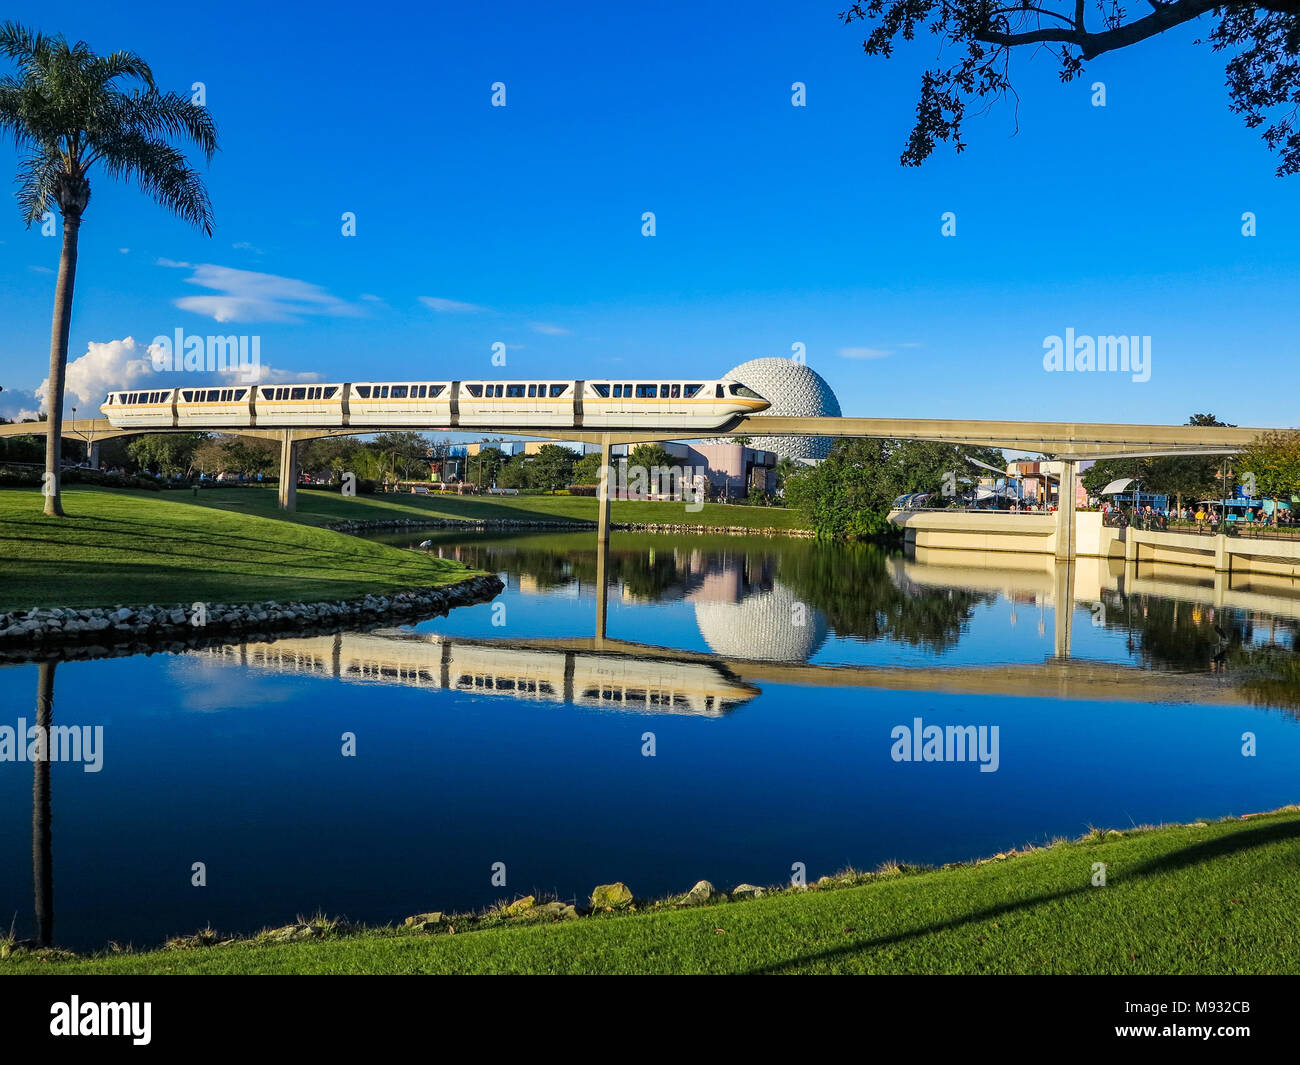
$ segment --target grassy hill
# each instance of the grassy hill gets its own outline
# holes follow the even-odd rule
[[[338,600],[415,587],[431,587],[463,579],[471,574],[458,564],[274,517],[275,492],[252,491],[245,494],[269,497],[271,507],[260,513],[222,507],[200,495],[198,505],[190,494],[72,487],[64,493],[65,519],[45,518],[38,490],[0,488],[0,612],[44,606],[77,607],[189,603],[197,601],[241,602]]]

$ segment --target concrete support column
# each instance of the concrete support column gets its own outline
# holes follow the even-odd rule
[[[297,445],[294,439],[293,430],[287,428],[283,433],[281,453],[278,499],[280,509],[288,511],[296,511],[297,453]]]
[[[1215,538],[1215,560],[1214,567],[1216,572],[1231,574],[1231,554],[1228,549],[1228,537],[1222,533],[1218,533]]]
[[[101,446],[99,442],[90,442],[87,446],[87,461],[90,468],[95,469],[100,469],[100,448]]]
[[[1123,530],[1124,535],[1125,561],[1126,566],[1130,564],[1136,565],[1139,560],[1139,545],[1136,540],[1135,530],[1130,526]]]
[[[1063,466],[1058,495],[1056,549],[1055,556],[1058,561],[1067,562],[1075,559],[1075,502],[1077,467],[1077,461],[1065,460]]]
[[[598,523],[597,536],[599,544],[607,544],[609,531],[610,496],[616,489],[616,480],[612,466],[610,434],[606,433],[601,435],[601,465],[600,486],[598,490]]]

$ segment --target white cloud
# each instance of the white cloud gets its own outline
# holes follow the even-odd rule
[[[39,420],[40,414],[38,411],[24,408],[19,410],[14,417],[14,421],[21,422],[35,420]]]
[[[564,336],[571,335],[571,331],[556,324],[544,322],[529,323],[529,327],[536,333],[552,336]]]
[[[438,313],[475,313],[485,311],[489,309],[480,305],[437,297],[421,296],[420,301],[428,307]]]
[[[39,265],[32,265],[28,267],[31,272],[48,275],[52,275],[56,272],[51,268]]]
[[[175,387],[178,375],[156,373],[152,360],[152,346],[141,345],[130,336],[121,340],[88,343],[87,353],[67,364],[65,406],[74,405],[85,409],[87,416],[97,417],[98,407],[108,392],[132,387],[142,382],[145,387]],[[211,382],[229,381],[247,384],[255,383],[322,380],[319,374],[280,369],[262,362],[254,367],[231,366],[226,370],[210,374],[185,374],[185,383],[199,385]],[[48,378],[36,390],[35,395],[42,409],[47,408]]]
[[[313,283],[297,279],[210,264],[193,264],[160,259],[158,265],[193,270],[186,283],[214,291],[214,295],[185,296],[174,301],[179,308],[224,322],[275,321],[296,322],[303,316],[349,317],[361,315],[360,309]]]
[[[265,362],[252,367],[232,366],[218,372],[222,378],[242,384],[259,383],[306,382],[314,382],[322,380],[321,375],[313,372],[303,373],[274,368]]]
[[[149,348],[128,336],[121,340],[89,343],[86,353],[68,363],[65,376],[66,397],[77,399],[78,404],[97,407],[109,391],[129,386],[154,373]],[[48,376],[35,391],[42,409],[48,408]]]
[[[846,347],[839,349],[839,355],[846,358],[869,360],[885,358],[893,354],[892,350],[864,347]]]

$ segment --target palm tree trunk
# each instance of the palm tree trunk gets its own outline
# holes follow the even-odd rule
[[[50,775],[51,737],[55,660],[44,660],[38,664],[37,728],[43,730],[42,757],[34,762],[32,838],[34,900],[38,943],[42,946],[51,946],[53,938],[53,896]],[[18,742],[25,743],[26,737],[19,737]]]
[[[47,427],[44,513],[49,516],[63,516],[60,487],[63,407],[70,324],[77,261],[80,215],[65,211],[63,218],[63,239],[54,306],[51,335],[49,381],[47,399],[49,415]]]

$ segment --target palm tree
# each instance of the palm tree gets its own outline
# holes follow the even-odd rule
[[[212,210],[202,179],[170,141],[181,137],[193,143],[209,163],[218,146],[215,125],[205,108],[178,94],[157,91],[149,65],[133,52],[118,51],[101,57],[82,41],[70,45],[62,35],[46,36],[9,21],[0,26],[0,52],[17,63],[18,76],[0,76],[0,133],[12,138],[21,155],[17,198],[29,227],[54,207],[62,215],[63,235],[51,330],[45,489],[45,514],[62,517],[59,483],[64,386],[80,224],[90,197],[89,174],[97,164],[108,178],[132,182],[167,210],[211,236]],[[128,92],[118,85],[123,78],[139,84]]]

